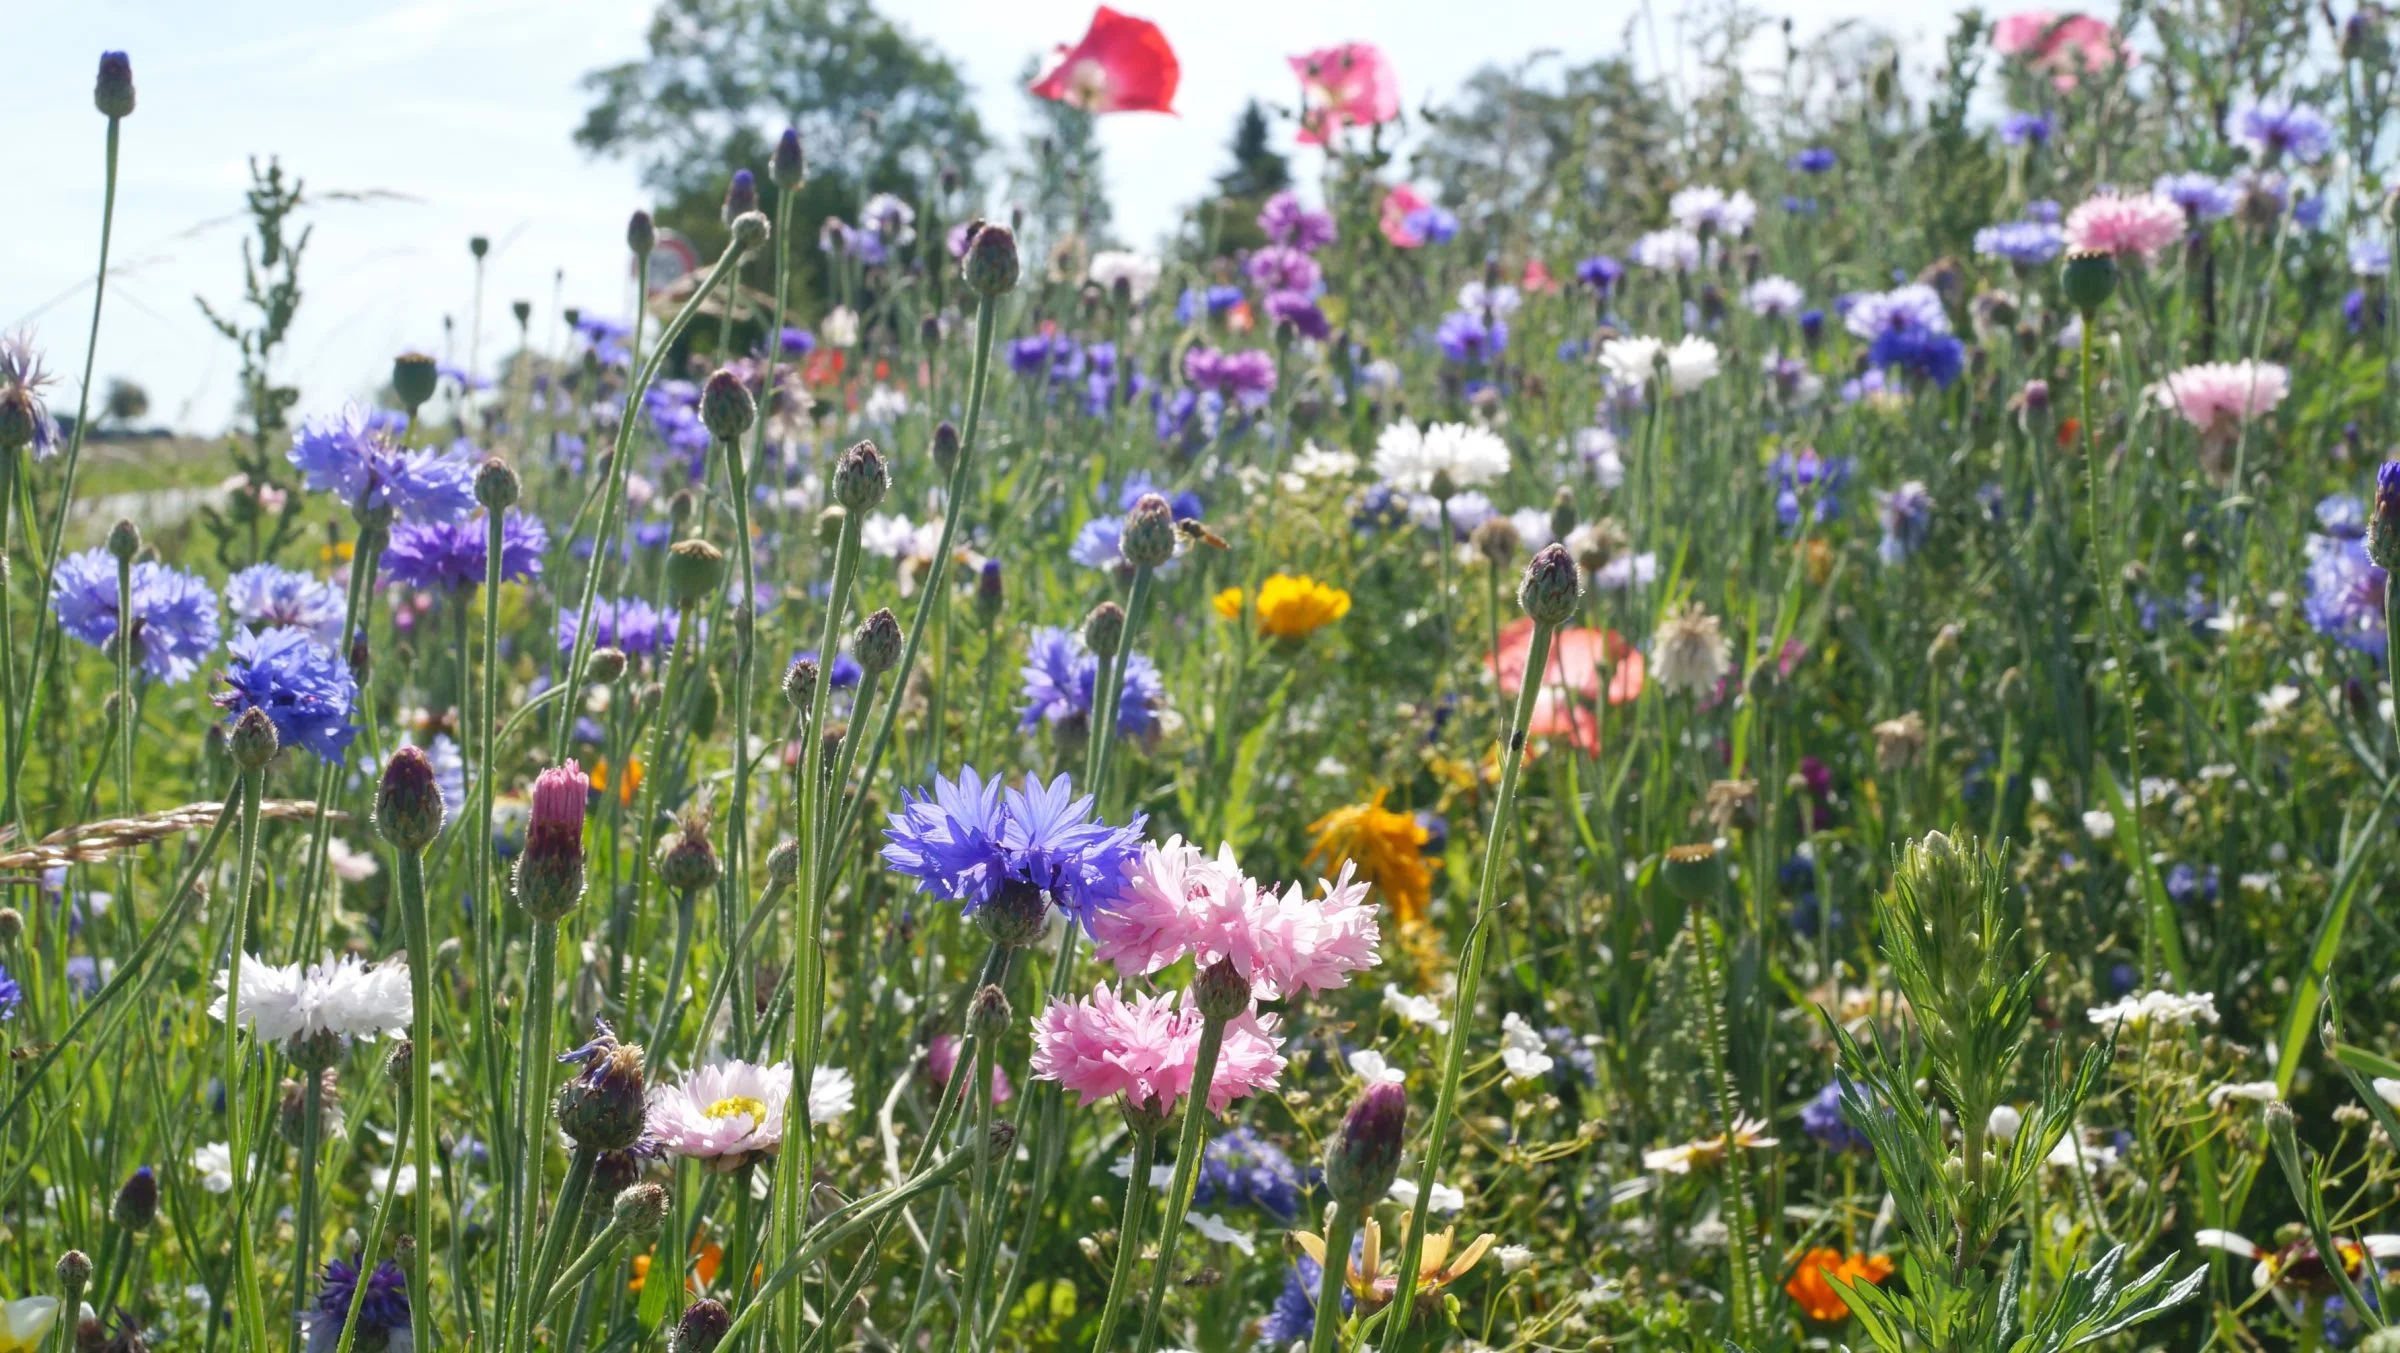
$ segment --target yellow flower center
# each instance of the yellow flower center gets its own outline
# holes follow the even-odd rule
[[[712,1120],[722,1120],[739,1114],[748,1116],[754,1120],[762,1120],[766,1115],[766,1106],[760,1099],[748,1096],[730,1096],[714,1101],[703,1110],[703,1116]]]

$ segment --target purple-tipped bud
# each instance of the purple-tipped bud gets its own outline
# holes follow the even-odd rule
[[[583,830],[591,783],[576,761],[571,759],[543,771],[535,781],[525,843],[516,866],[515,892],[520,905],[539,922],[557,922],[578,906],[585,883]]]
[[[722,207],[722,220],[729,225],[740,215],[758,210],[759,198],[755,177],[749,169],[739,169],[731,176]]]
[[[1553,543],[1539,551],[1528,565],[1520,585],[1518,598],[1522,607],[1539,624],[1560,625],[1574,615],[1581,594],[1580,579],[1575,561],[1563,545]]]
[[[379,784],[374,812],[374,824],[385,841],[403,853],[420,852],[430,845],[442,828],[444,807],[434,767],[423,749],[404,744],[391,755]]]
[[[626,1151],[638,1142],[646,1123],[646,1090],[642,1048],[620,1043],[606,1023],[596,1021],[598,1033],[592,1042],[560,1056],[560,1063],[581,1062],[584,1070],[561,1086],[554,1105],[560,1129],[578,1146],[601,1151]]]
[[[1222,1021],[1233,1019],[1249,1010],[1253,993],[1253,983],[1228,959],[1220,959],[1198,972],[1191,987],[1196,1006],[1205,1018]]]
[[[229,740],[229,749],[237,766],[246,771],[261,771],[274,757],[279,749],[279,733],[265,709],[255,706],[245,711],[237,720]]]
[[[755,400],[743,381],[728,370],[721,368],[712,374],[704,384],[700,399],[700,413],[703,424],[714,437],[724,442],[738,442],[755,424],[757,412]]]
[[[1020,880],[1011,880],[1003,885],[993,898],[977,907],[973,914],[979,927],[994,945],[1011,948],[1032,944],[1042,935],[1048,920],[1048,897],[1040,887]]]
[[[733,217],[730,223],[733,247],[744,252],[752,252],[764,246],[771,236],[770,222],[764,214],[756,210],[749,210]]]
[[[1399,1082],[1381,1081],[1369,1086],[1352,1105],[1336,1134],[1327,1143],[1324,1161],[1324,1178],[1329,1193],[1348,1214],[1358,1215],[1384,1197],[1398,1173],[1407,1118],[1407,1096]]]
[[[637,256],[646,256],[654,250],[657,242],[656,226],[649,212],[637,209],[629,219],[626,234],[629,249]]]
[[[1122,642],[1126,618],[1122,607],[1113,601],[1103,601],[1095,606],[1088,614],[1083,627],[1083,637],[1086,647],[1094,654],[1105,659],[1114,655]]]
[[[835,468],[833,479],[834,501],[852,514],[870,511],[881,502],[889,486],[889,471],[879,451],[871,441],[861,441],[842,453]]]
[[[673,1326],[669,1339],[669,1353],[713,1353],[730,1330],[731,1318],[727,1308],[714,1298],[702,1298],[687,1307]]]
[[[787,127],[782,132],[773,153],[770,168],[770,180],[778,188],[788,192],[801,187],[806,181],[805,157],[797,128]]]
[[[2366,542],[2370,556],[2378,566],[2390,571],[2400,566],[2400,461],[2386,461],[2378,466],[2375,492],[2367,529]]]
[[[620,1152],[600,1152],[595,1155],[592,1180],[586,1195],[585,1216],[593,1222],[604,1223],[613,1218],[616,1200],[624,1191],[642,1183],[643,1159],[638,1149]]]
[[[155,1220],[158,1211],[160,1196],[159,1186],[152,1168],[144,1165],[133,1172],[121,1187],[112,1207],[112,1216],[119,1225],[132,1232],[140,1232],[149,1228]]]
[[[94,98],[96,109],[113,120],[129,116],[136,108],[136,93],[128,55],[121,51],[106,51],[100,55]]]
[[[895,616],[889,608],[881,608],[866,618],[855,633],[853,645],[857,660],[866,674],[875,675],[891,670],[899,661],[903,644],[903,636]]]
[[[1155,493],[1146,493],[1139,498],[1124,519],[1120,542],[1120,551],[1126,561],[1137,568],[1156,568],[1171,560],[1174,554],[1176,539],[1172,508],[1164,497]]]
[[[503,512],[519,500],[522,489],[521,480],[507,460],[497,454],[486,457],[478,468],[474,483],[476,500],[493,513]]]
[[[1002,568],[998,559],[986,559],[978,571],[975,587],[975,606],[979,618],[988,625],[997,620],[1005,603]]]
[[[394,358],[391,378],[394,392],[403,408],[413,411],[432,398],[437,389],[439,378],[437,363],[431,355],[417,352],[403,352]]]
[[[944,419],[937,424],[931,439],[931,457],[938,472],[946,479],[953,474],[960,454],[961,440],[958,428],[950,420]]]
[[[1013,289],[1019,279],[1020,263],[1015,235],[1006,227],[989,223],[972,225],[962,265],[963,276],[970,289],[987,298],[996,297]]]

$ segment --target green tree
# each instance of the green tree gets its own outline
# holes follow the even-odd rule
[[[1198,245],[1209,253],[1223,254],[1262,246],[1266,241],[1255,220],[1267,197],[1290,186],[1289,160],[1270,145],[1268,119],[1262,106],[1252,99],[1239,114],[1230,148],[1233,166],[1216,179],[1216,194],[1194,206],[1189,226]]]
[[[1102,152],[1097,140],[1095,115],[1076,106],[1026,93],[1033,123],[1022,150],[1022,162],[1010,171],[1009,198],[1026,206],[1026,246],[1030,255],[1063,263],[1056,255],[1063,245],[1086,262],[1090,251],[1105,242],[1111,215],[1103,184]],[[1038,58],[1029,61],[1019,77],[1021,90],[1037,80],[1043,65]],[[1074,277],[1063,280],[1080,280],[1079,262]]]

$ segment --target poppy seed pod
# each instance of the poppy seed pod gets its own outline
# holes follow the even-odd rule
[[[494,513],[505,511],[520,499],[522,485],[518,475],[505,459],[496,454],[485,458],[478,469],[474,483],[474,491],[477,501]]]
[[[727,564],[724,553],[708,541],[695,538],[678,541],[670,548],[665,566],[665,580],[670,600],[679,608],[688,610],[710,600],[723,585]]]
[[[559,1056],[560,1063],[581,1062],[584,1070],[561,1086],[554,1104],[559,1127],[577,1146],[602,1151],[619,1151],[631,1148],[639,1139],[646,1123],[646,1088],[642,1048],[620,1043],[604,1021],[596,1021],[598,1033],[590,1043]]]
[[[404,352],[394,358],[391,378],[394,392],[403,407],[412,411],[431,399],[438,387],[439,375],[435,359],[426,353]]]
[[[136,108],[136,93],[128,55],[122,51],[105,51],[100,56],[94,94],[95,108],[109,119],[121,119],[130,115]]]
[[[516,866],[514,885],[519,904],[538,922],[554,923],[569,914],[579,903],[585,884],[583,829],[591,782],[573,759],[545,770],[535,779],[525,841]]]
[[[1576,563],[1562,544],[1552,544],[1538,551],[1525,570],[1518,594],[1520,605],[1539,624],[1558,625],[1573,616],[1581,596],[1581,588]]]
[[[730,222],[733,247],[745,252],[755,251],[766,244],[771,234],[771,228],[767,217],[763,213],[750,209],[734,217]]]
[[[1173,558],[1176,538],[1171,507],[1164,497],[1155,493],[1144,493],[1124,518],[1120,541],[1120,552],[1126,561],[1137,568],[1157,568]]]
[[[895,616],[889,608],[881,608],[866,618],[855,633],[853,644],[857,660],[866,674],[875,675],[888,671],[898,664],[901,654],[903,636]]]
[[[380,779],[374,811],[374,823],[380,835],[397,850],[407,853],[422,851],[435,839],[442,827],[444,807],[434,768],[425,751],[412,745],[402,745],[391,756]]]
[[[229,742],[229,749],[237,766],[246,771],[261,771],[273,758],[279,749],[279,735],[271,719],[263,708],[254,707],[245,711],[235,723]]]
[[[871,441],[861,441],[842,453],[833,474],[833,494],[835,502],[851,514],[870,511],[881,502],[889,486],[889,471],[879,451]]]
[[[1327,1143],[1324,1160],[1324,1177],[1328,1192],[1346,1212],[1359,1213],[1384,1197],[1398,1173],[1407,1118],[1407,1097],[1401,1083],[1380,1080],[1366,1088],[1348,1111],[1335,1135]]]
[[[1019,277],[1020,263],[1015,236],[1007,227],[991,223],[970,224],[970,233],[962,264],[962,273],[968,287],[984,297],[995,297],[1014,289]]]
[[[788,192],[803,186],[806,178],[805,154],[796,128],[786,127],[780,135],[770,163],[770,181],[778,188]]]
[[[713,437],[725,442],[737,442],[750,431],[756,420],[756,402],[745,384],[729,370],[721,368],[709,376],[702,389],[700,400],[701,421]]]
[[[1658,871],[1658,880],[1674,896],[1686,902],[1702,902],[1715,895],[1725,874],[1720,853],[1714,843],[1702,842],[1668,847]]]

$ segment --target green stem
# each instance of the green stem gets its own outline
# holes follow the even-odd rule
[[[1130,1287],[1142,1247],[1141,1238],[1157,1132],[1137,1127],[1134,1131],[1134,1152],[1118,1239],[1118,1247],[1093,1349],[1094,1353],[1109,1353],[1126,1294]]]
[[[547,1151],[545,1127],[549,1102],[547,1071],[550,1055],[557,941],[556,921],[536,921],[532,928],[518,1034],[520,1056],[516,1086],[517,1123],[513,1145],[519,1171],[517,1212],[512,1216],[508,1269],[520,1294],[528,1282],[534,1232],[532,1201],[539,1193]],[[518,1303],[511,1301],[505,1309],[514,1312]]]
[[[1154,1349],[1173,1269],[1173,1259],[1193,1190],[1209,1117],[1208,1096],[1222,1045],[1226,1019],[1207,1015],[1203,1023],[1191,1085],[1184,1102],[1185,1114],[1179,1141],[1174,1179],[1166,1202],[1141,1334],[1135,1344],[1136,1353],[1150,1353]]]
[[[416,1184],[413,1195],[412,1233],[415,1241],[410,1275],[412,1310],[421,1314],[416,1340],[420,1353],[431,1353],[437,1342],[437,1325],[429,1282],[433,1224],[435,1142],[433,1138],[430,1076],[432,1011],[431,977],[434,954],[427,910],[421,848],[396,850],[396,877],[408,949],[413,1005],[410,1034],[410,1110],[416,1119],[412,1128]]]
[[[1336,1331],[1340,1321],[1340,1300],[1352,1239],[1358,1228],[1359,1219],[1338,1203],[1329,1204],[1330,1217],[1325,1238],[1325,1255],[1322,1265],[1309,1353],[1334,1353],[1338,1340]]]
[[[253,768],[242,773],[239,862],[233,914],[230,923],[221,1072],[229,1130],[237,1278],[241,1310],[236,1322],[242,1346],[254,1353],[264,1353],[265,1335],[255,1250],[251,1243],[247,1176],[251,1146],[248,1132],[249,1114],[240,1074],[244,1063],[239,1040],[241,979],[245,959],[246,929],[257,862],[263,770]]]

